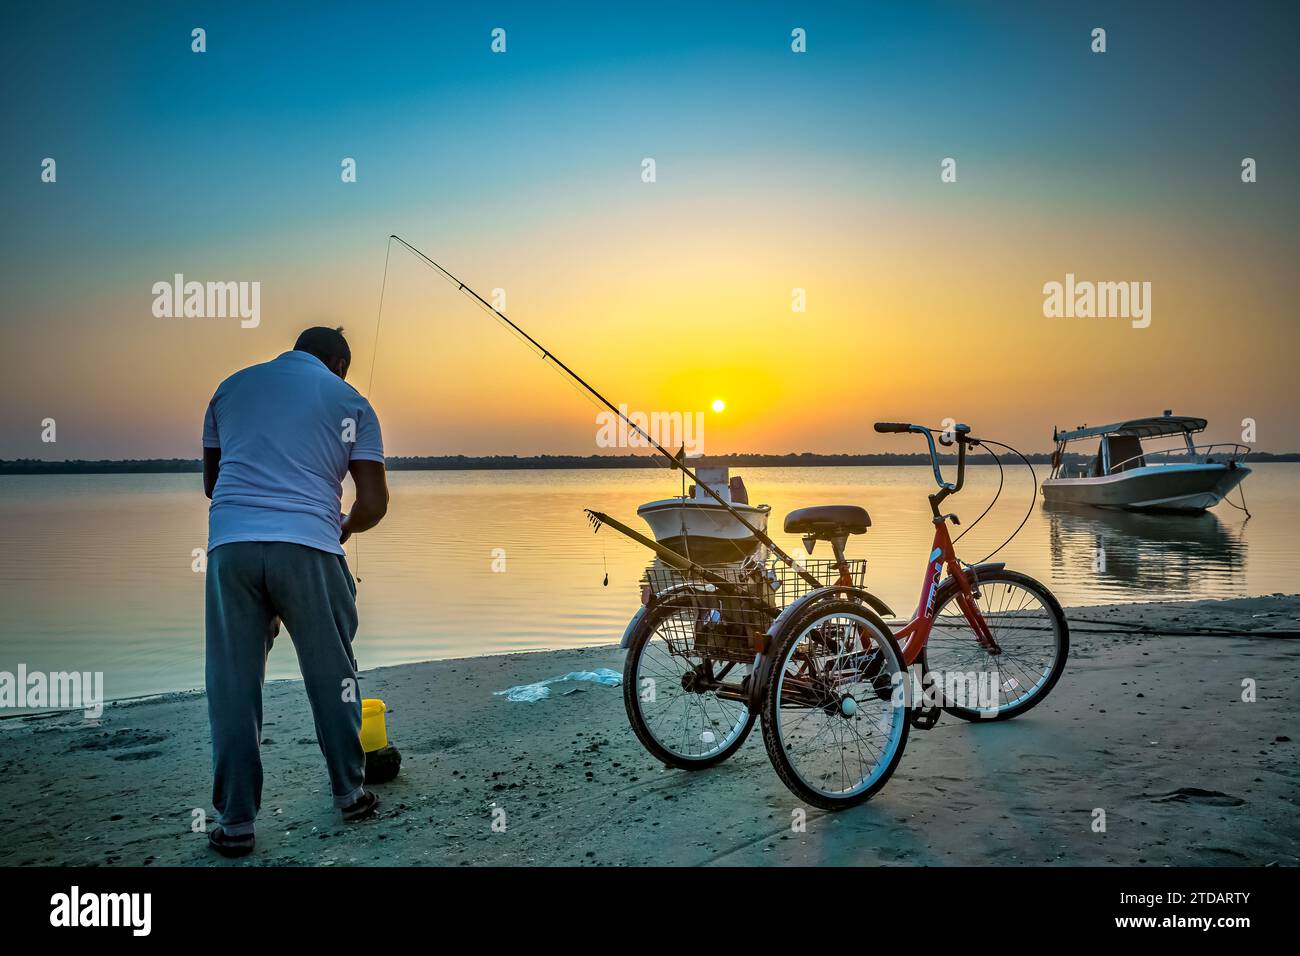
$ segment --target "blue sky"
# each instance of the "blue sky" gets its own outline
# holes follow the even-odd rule
[[[185,422],[232,363],[266,356],[270,344],[167,331],[141,324],[141,289],[170,274],[267,275],[267,300],[288,329],[327,302],[370,322],[386,234],[396,231],[452,250],[471,273],[542,268],[582,283],[583,236],[616,219],[633,245],[645,201],[628,187],[639,156],[653,155],[678,207],[673,234],[714,235],[721,244],[749,242],[743,228],[720,230],[718,217],[756,217],[789,206],[793,233],[752,252],[756,260],[785,248],[793,262],[825,261],[825,251],[804,238],[882,228],[907,237],[910,221],[933,222],[936,245],[947,237],[942,218],[956,208],[963,232],[982,220],[1010,249],[1058,226],[1090,231],[1088,256],[1104,256],[1108,220],[1124,235],[1149,227],[1182,237],[1243,282],[1272,335],[1295,316],[1276,265],[1295,258],[1297,77],[1293,4],[881,3],[877,4],[482,4],[57,4],[6,9],[2,36],[5,144],[0,163],[6,349],[0,457],[191,454]],[[32,446],[33,421],[55,406],[71,425],[59,450]],[[935,157],[959,155],[964,185],[959,199],[935,191]],[[1258,404],[1280,419],[1287,406],[1281,368],[1262,376]],[[1245,194],[1231,172],[1244,154],[1260,159],[1261,184]],[[192,375],[129,374],[142,350],[155,366],[169,355]],[[339,159],[357,158],[359,183],[340,190]],[[807,29],[809,54],[790,55],[791,27]],[[57,186],[38,181],[42,157],[58,159]],[[1106,26],[1109,52],[1091,54],[1089,30]],[[490,29],[507,29],[508,54],[490,54]],[[114,404],[128,381],[141,386],[139,404]],[[190,29],[206,28],[208,53],[190,52]],[[1286,441],[1300,447],[1300,427],[1289,424]],[[95,355],[68,354],[83,340]],[[150,411],[174,401],[175,415]]]

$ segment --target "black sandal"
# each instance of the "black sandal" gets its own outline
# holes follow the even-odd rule
[[[224,856],[231,858],[243,857],[251,853],[255,846],[255,834],[250,834],[234,836],[228,835],[218,824],[208,834],[208,843],[209,847]]]
[[[372,817],[376,813],[379,802],[379,798],[372,792],[366,791],[358,800],[351,805],[342,809],[342,814],[345,822],[350,823],[358,822]]]

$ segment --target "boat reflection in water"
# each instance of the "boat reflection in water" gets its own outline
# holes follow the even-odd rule
[[[1193,598],[1214,596],[1243,581],[1246,553],[1242,524],[1227,524],[1210,512],[1172,518],[1158,514],[1106,510],[1089,507],[1044,504],[1043,509],[1048,525],[1053,577],[1070,581],[1092,575],[1097,584],[1122,592],[1147,591],[1153,600],[1167,599],[1183,594]]]

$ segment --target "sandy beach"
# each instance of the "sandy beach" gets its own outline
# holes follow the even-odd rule
[[[791,829],[799,804],[773,773],[757,730],[731,761],[699,774],[664,768],[643,751],[627,725],[620,688],[584,683],[578,691],[531,703],[511,703],[492,692],[578,670],[623,667],[618,647],[481,657],[389,667],[364,672],[363,692],[387,702],[389,735],[405,760],[398,780],[378,788],[383,804],[380,818],[346,828],[333,808],[302,685],[292,680],[267,685],[264,736],[265,793],[255,854],[241,861],[222,861],[190,827],[196,807],[211,813],[207,711],[199,692],[109,705],[98,722],[72,712],[0,719],[0,864],[5,865],[848,865],[1296,865],[1300,860],[1300,780],[1295,739],[1300,731],[1300,642],[1267,631],[1295,631],[1300,598],[1275,596],[1227,601],[1072,608],[1072,654],[1064,677],[1045,703],[1020,720],[974,726],[946,716],[932,732],[913,732],[900,768],[885,789],[866,805],[834,815],[809,809],[804,833]],[[1257,681],[1257,701],[1242,702],[1245,679]],[[505,810],[505,832],[493,831],[494,807]],[[1093,831],[1095,809],[1106,811],[1106,832]],[[1150,629],[1188,633],[1134,634],[1134,621]],[[356,648],[364,667],[365,623]]]

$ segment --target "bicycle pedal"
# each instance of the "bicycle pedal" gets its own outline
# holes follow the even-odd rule
[[[931,708],[919,708],[914,710],[910,718],[911,727],[920,730],[929,730],[936,726],[942,713],[942,709],[937,707]]]

